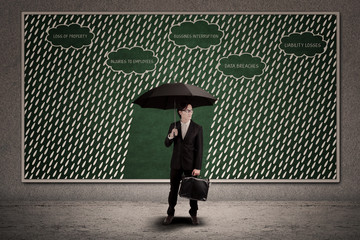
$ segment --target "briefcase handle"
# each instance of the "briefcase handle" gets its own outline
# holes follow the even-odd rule
[[[204,180],[208,181],[209,185],[210,183],[210,179],[208,178],[203,178],[199,176],[186,176],[183,174],[182,176],[182,180],[186,178],[192,178],[200,180]]]

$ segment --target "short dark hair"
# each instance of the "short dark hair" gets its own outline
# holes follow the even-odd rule
[[[181,114],[180,116],[179,111],[181,111],[185,109],[190,103],[185,103],[183,102],[177,105],[177,112],[180,118],[181,118]]]

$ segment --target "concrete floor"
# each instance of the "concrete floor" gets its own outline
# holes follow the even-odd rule
[[[302,239],[314,239],[318,240],[327,239],[342,239],[351,240],[360,239],[360,203],[344,202],[210,202],[199,202],[199,210],[198,214],[200,222],[199,226],[192,226],[188,214],[188,202],[184,199],[179,199],[174,222],[169,226],[162,225],[167,207],[167,203],[141,202],[13,202],[0,202],[0,239],[188,239]]]

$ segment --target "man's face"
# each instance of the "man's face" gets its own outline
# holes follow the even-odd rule
[[[181,117],[181,121],[185,123],[186,123],[191,120],[193,112],[193,109],[191,104],[189,104],[188,106],[181,111],[179,111],[179,113]]]

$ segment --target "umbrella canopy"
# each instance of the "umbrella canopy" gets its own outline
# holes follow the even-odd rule
[[[186,84],[182,83],[168,83],[159,86],[150,90],[137,98],[134,103],[139,105],[143,108],[173,109],[177,108],[177,104],[183,103],[187,103],[191,104],[193,108],[201,106],[209,106],[213,105],[216,100],[211,94],[200,88],[193,85]]]

